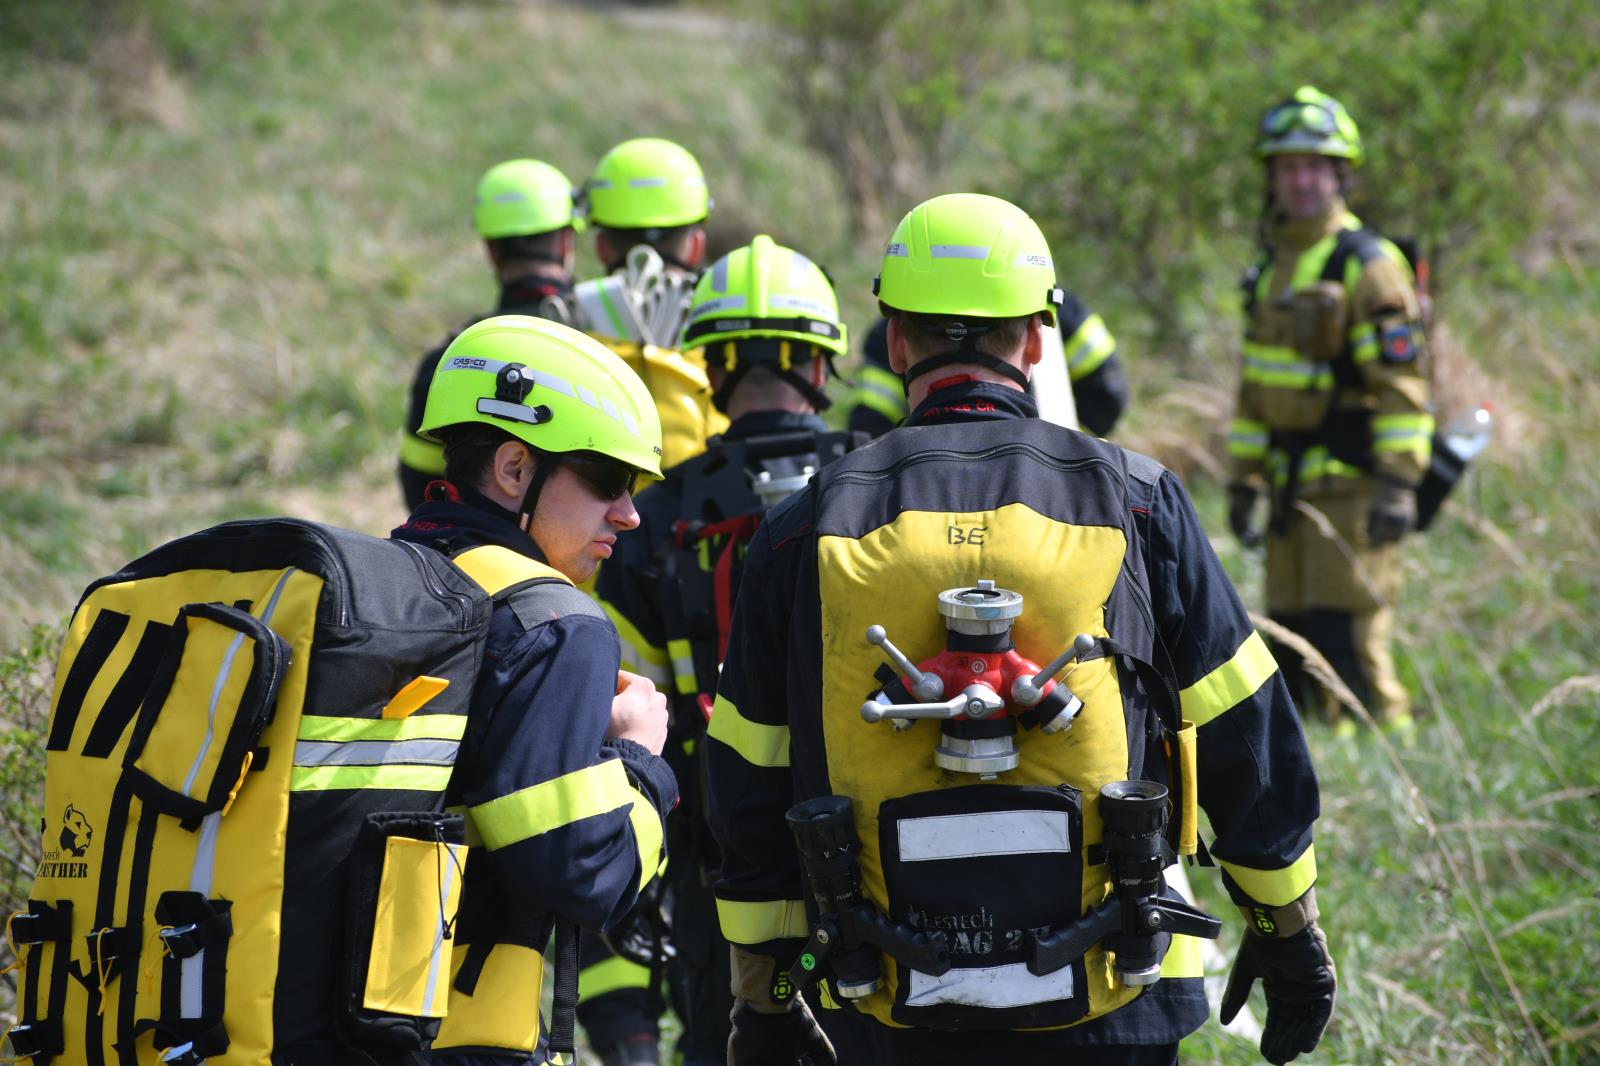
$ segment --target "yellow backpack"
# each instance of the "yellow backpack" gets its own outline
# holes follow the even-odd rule
[[[305,522],[277,519],[224,524],[169,543],[89,586],[74,613],[58,664],[48,737],[43,856],[26,910],[9,916],[6,929],[21,964],[18,1024],[9,1031],[10,1054],[40,1066],[55,1058],[86,1064],[423,1062],[446,1009],[453,927],[466,851],[462,818],[444,811],[445,790],[468,725],[467,711],[495,597],[561,575],[505,548],[475,548],[451,560],[429,549]]]

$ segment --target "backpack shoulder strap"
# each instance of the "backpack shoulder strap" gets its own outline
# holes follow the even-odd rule
[[[577,589],[567,577],[551,567],[513,550],[499,545],[485,545],[463,551],[452,558],[453,564],[477,584],[496,601],[509,604],[526,629],[558,617],[577,615],[605,618],[605,613],[591,598]]]
[[[1347,265],[1352,255],[1356,255],[1361,263],[1365,264],[1383,255],[1383,240],[1377,232],[1367,227],[1341,230],[1334,248],[1324,265],[1319,280],[1326,281],[1343,282]]]

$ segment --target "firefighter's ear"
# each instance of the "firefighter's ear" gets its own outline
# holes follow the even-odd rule
[[[909,365],[909,349],[900,320],[895,315],[888,318],[887,334],[888,361],[891,370],[898,375],[904,375]]]
[[[1045,327],[1042,316],[1036,314],[1031,316],[1025,332],[1023,351],[1025,367],[1037,365],[1043,357],[1043,331]]]

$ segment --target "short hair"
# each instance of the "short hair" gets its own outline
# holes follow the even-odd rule
[[[524,442],[508,432],[493,426],[471,423],[449,427],[439,432],[444,441],[445,479],[458,487],[466,487],[478,492],[490,472],[494,456],[500,445],[508,441]]]
[[[496,263],[505,263],[526,260],[549,261],[562,259],[562,235],[570,231],[571,226],[537,234],[512,236],[485,239]]]
[[[673,258],[681,258],[680,253],[692,232],[703,227],[703,221],[667,227],[635,228],[618,228],[597,226],[596,230],[616,252],[620,256],[637,245],[643,244]],[[604,264],[609,268],[613,268],[621,262],[615,264]]]
[[[1022,347],[1034,315],[997,319],[925,314],[891,310],[890,317],[896,320],[909,348],[912,363],[958,348],[959,343],[947,337],[946,328],[958,323],[970,325],[974,322],[992,324],[989,329],[975,337],[976,350],[981,353],[1004,359],[1015,355]]]

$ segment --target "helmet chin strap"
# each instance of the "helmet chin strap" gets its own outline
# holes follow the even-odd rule
[[[908,391],[913,380],[935,370],[954,365],[978,365],[1002,375],[1023,388],[1027,387],[1029,379],[1025,372],[1012,364],[992,355],[963,347],[928,357],[909,367],[901,377]]]
[[[989,324],[976,325],[962,322],[951,322],[943,326],[931,325],[923,327],[925,333],[957,343],[957,347],[925,358],[910,366],[901,376],[908,393],[913,380],[935,370],[954,365],[977,365],[998,373],[1025,389],[1028,385],[1028,376],[1023,370],[1000,358],[978,350],[978,340],[994,327]]]
[[[532,450],[535,460],[534,468],[517,513],[517,520],[519,528],[530,536],[541,560],[547,559],[544,551],[533,536],[532,521],[543,488],[556,464],[554,457],[542,451]]]

